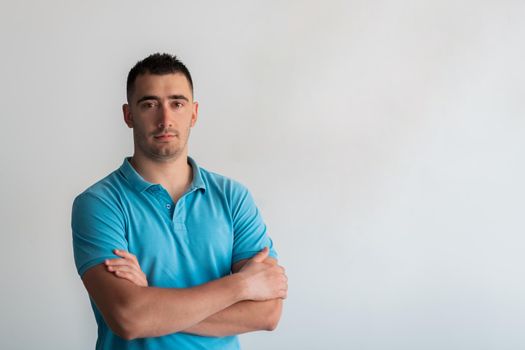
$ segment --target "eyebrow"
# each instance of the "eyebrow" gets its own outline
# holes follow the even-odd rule
[[[143,101],[150,100],[154,100],[159,101],[160,99],[160,97],[151,95],[147,95],[142,97],[135,103],[137,104],[141,103]],[[188,102],[189,102],[189,100],[186,96],[182,95],[172,95],[168,96],[169,101],[170,100],[184,100]]]

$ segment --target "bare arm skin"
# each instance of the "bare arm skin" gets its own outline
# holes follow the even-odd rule
[[[277,327],[282,311],[282,297],[265,301],[242,301],[232,305],[210,316],[198,323],[184,330],[183,332],[205,336],[224,336],[235,335],[248,332],[260,330],[273,330]],[[147,286],[147,280],[134,256],[126,252],[115,252],[124,259],[112,259],[106,262],[108,270],[114,273],[119,277],[127,279],[138,285]],[[255,257],[255,261],[262,262],[271,266],[277,265],[277,260],[267,257],[266,252]],[[249,260],[245,259],[236,263],[231,269],[235,273],[240,272]]]
[[[104,264],[98,265],[88,270],[83,277],[83,281],[88,292],[101,312],[109,327],[118,335],[126,339],[160,336],[185,330],[224,309],[243,300],[254,300],[261,301],[286,297],[287,284],[283,268],[277,265],[271,266],[262,262],[256,261],[260,253],[248,262],[243,269],[238,273],[194,287],[181,289],[148,287],[139,286],[124,278],[119,278],[105,268]]]
[[[226,336],[261,330],[273,331],[276,328],[280,319],[282,311],[282,305],[283,297],[265,301],[242,301],[228,307],[209,317],[195,325],[184,330],[184,332],[205,336]],[[249,260],[241,260],[234,265],[232,269],[234,273],[240,271]],[[268,257],[263,262],[270,265],[277,265],[277,260]]]

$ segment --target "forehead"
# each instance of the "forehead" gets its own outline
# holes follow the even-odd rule
[[[159,75],[146,73],[138,76],[137,77],[134,84],[133,95],[133,99],[137,99],[143,96],[148,95],[161,97],[167,97],[173,95],[184,95],[191,101],[192,97],[191,88],[187,79],[183,74],[179,73],[167,74]]]

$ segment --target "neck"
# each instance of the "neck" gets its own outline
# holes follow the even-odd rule
[[[162,185],[168,192],[174,201],[175,202],[181,197],[191,184],[193,176],[191,167],[187,161],[187,152],[183,152],[176,158],[164,160],[156,160],[146,157],[136,151],[130,161],[134,168],[146,181]]]

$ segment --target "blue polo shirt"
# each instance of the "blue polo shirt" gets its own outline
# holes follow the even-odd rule
[[[136,256],[150,286],[170,288],[187,288],[226,276],[231,273],[231,265],[240,260],[250,258],[266,246],[270,247],[270,256],[277,257],[261,216],[248,190],[237,182],[199,167],[189,156],[188,161],[193,171],[193,180],[189,188],[175,204],[162,185],[146,182],[129,163],[129,158],[125,159],[121,167],[77,196],[73,204],[72,217],[73,244],[76,267],[80,276],[92,267],[114,258],[113,249],[127,250]],[[98,337],[96,349],[239,349],[237,336],[223,337],[205,337],[182,333],[176,333],[160,337],[139,339],[127,341],[114,334],[105,322],[96,305],[91,301],[98,327]]]

